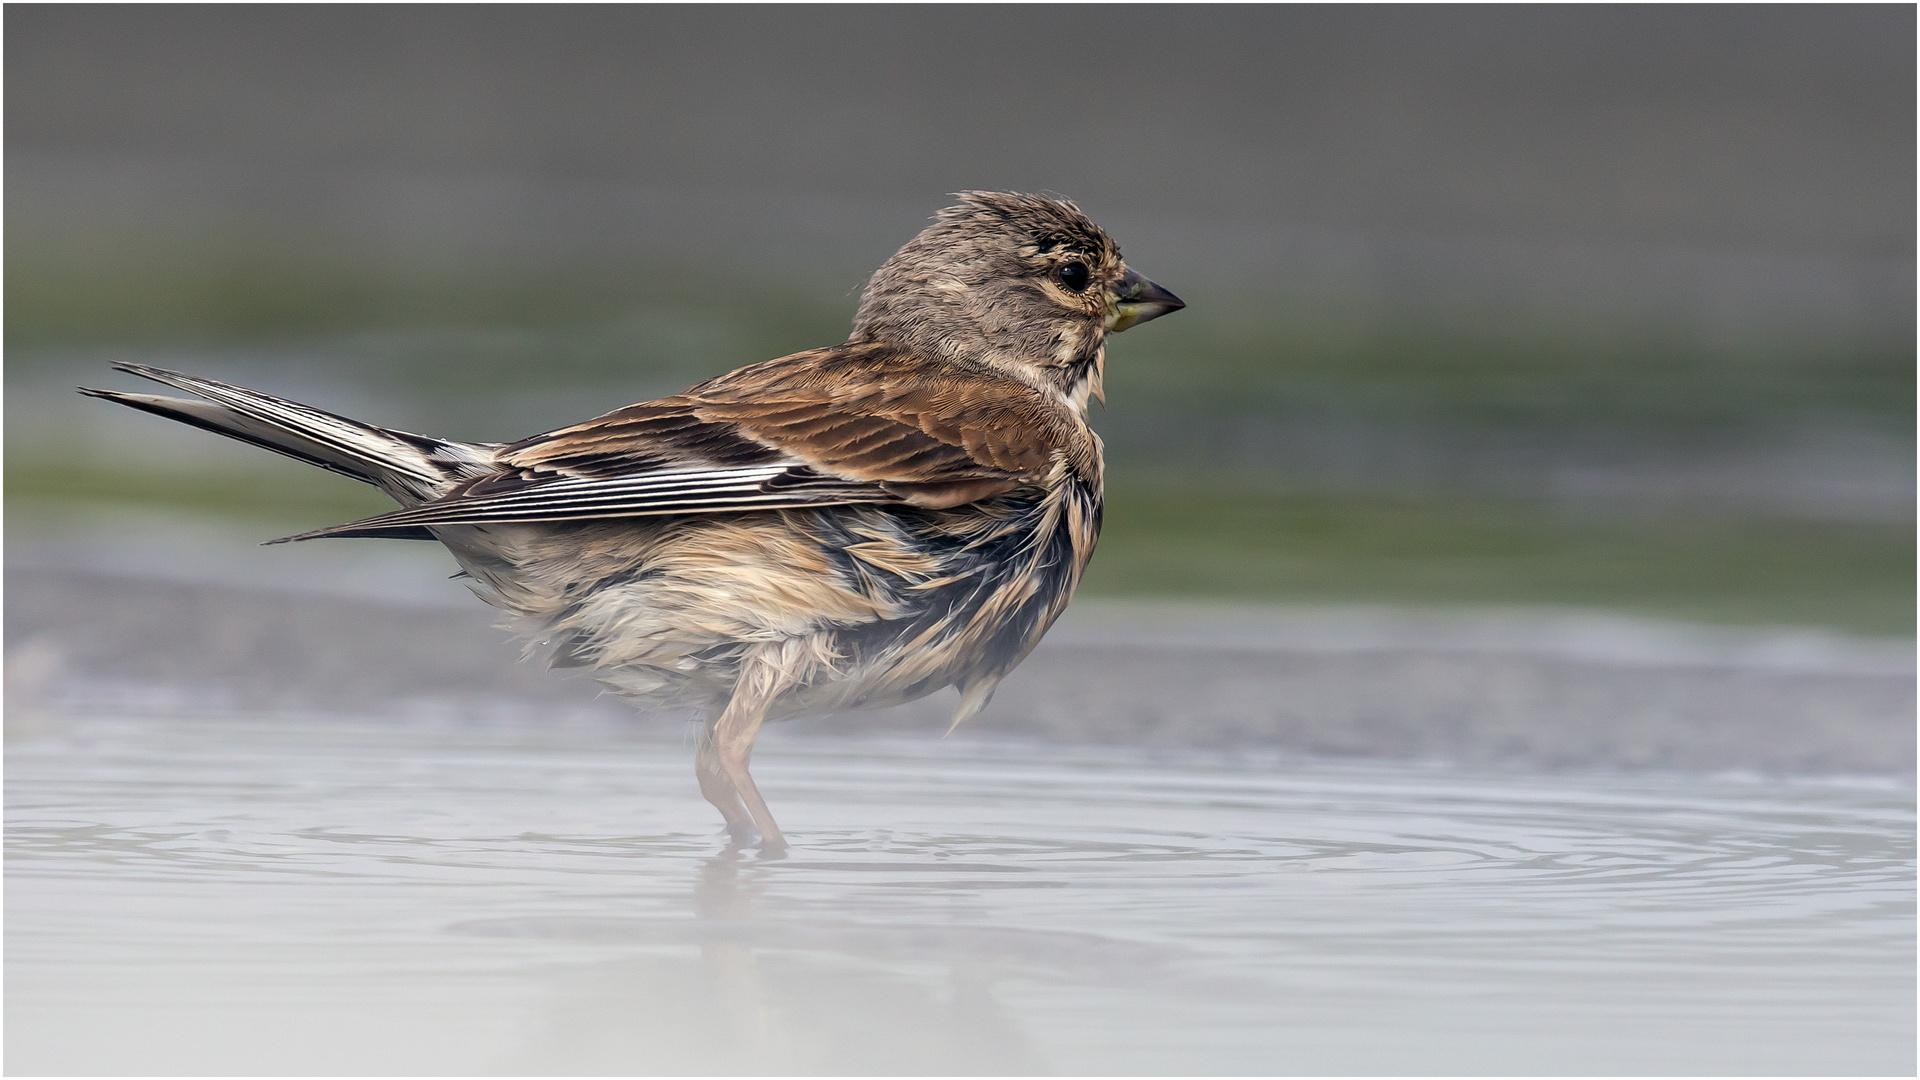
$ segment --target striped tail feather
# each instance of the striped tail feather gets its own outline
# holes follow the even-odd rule
[[[198,400],[80,387],[81,394],[113,401],[266,449],[380,487],[405,506],[434,499],[461,479],[484,470],[492,455],[490,446],[452,442],[381,428],[242,387],[145,365],[116,362],[114,368],[198,395]]]

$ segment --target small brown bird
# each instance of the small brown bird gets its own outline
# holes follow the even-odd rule
[[[88,393],[239,439],[381,487],[404,509],[287,538],[380,537],[440,540],[483,599],[510,614],[555,667],[586,667],[599,682],[640,706],[700,708],[708,717],[696,756],[696,776],[735,840],[778,851],[786,844],[747,768],[762,723],[841,709],[890,707],[954,685],[961,694],[954,725],[981,710],[1004,675],[1028,655],[1068,603],[1092,554],[1102,517],[1102,445],[1083,418],[1090,396],[1101,396],[1105,337],[1185,306],[1178,298],[1127,268],[1115,243],[1070,202],[1025,194],[968,191],[871,276],[847,342],[746,367],[672,395],[508,445],[456,442],[383,429],[228,384],[129,363],[115,367],[196,394],[197,400],[81,388]]]

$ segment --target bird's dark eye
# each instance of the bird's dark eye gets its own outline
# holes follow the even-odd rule
[[[1061,284],[1070,291],[1077,293],[1082,292],[1088,287],[1090,280],[1090,269],[1083,263],[1075,261],[1062,264],[1056,271],[1056,275]]]

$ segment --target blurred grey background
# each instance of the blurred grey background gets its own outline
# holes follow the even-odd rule
[[[332,1072],[1076,1072],[1913,1073],[1915,7],[1770,5],[6,5],[6,687],[10,1064],[18,1071]],[[945,745],[949,692],[895,710],[782,724],[759,742],[758,775],[801,856],[779,865],[724,852],[687,768],[691,734],[526,662],[434,544],[355,540],[258,547],[259,541],[379,512],[384,498],[340,477],[71,392],[74,385],[145,387],[108,364],[134,360],[232,380],[371,421],[459,438],[514,439],[844,335],[865,276],[962,188],[1067,194],[1190,307],[1114,339],[1099,430],[1109,447],[1106,525],[1080,597],[984,711]]]
[[[1442,610],[1578,610],[1817,633],[1912,637],[1916,14],[1910,6],[215,6],[31,5],[6,9],[8,539],[15,573],[158,575],[419,599],[403,556],[250,550],[250,541],[378,511],[379,498],[322,474],[70,395],[74,382],[129,384],[104,366],[128,358],[234,379],[367,419],[455,437],[509,439],[592,415],[748,363],[842,339],[864,277],[960,188],[1005,188],[1065,193],[1117,235],[1131,263],[1184,297],[1189,309],[1113,343],[1103,433],[1114,490],[1088,597]],[[126,590],[59,577],[87,596]]]

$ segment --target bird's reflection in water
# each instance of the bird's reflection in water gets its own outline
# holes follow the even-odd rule
[[[751,924],[755,897],[766,890],[764,871],[754,867],[743,872],[744,854],[737,845],[702,863],[694,889],[694,913],[697,924],[708,932],[701,936],[700,956],[716,1000],[729,1043],[757,1060],[792,1060],[792,1047],[784,1029],[782,1011],[770,1001],[752,946],[715,924]]]
[[[556,1074],[799,1074],[803,1073],[1034,1074],[1048,1071],[1045,1060],[995,997],[995,984],[1006,975],[1005,948],[974,956],[966,934],[943,928],[883,926],[782,916],[775,891],[788,864],[733,849],[703,861],[692,884],[692,920],[666,918],[540,917],[465,924],[456,930],[492,936],[569,941],[618,949],[620,958],[529,970],[552,994],[522,1053],[501,1064],[503,1071]],[[835,907],[858,911],[857,886]]]

